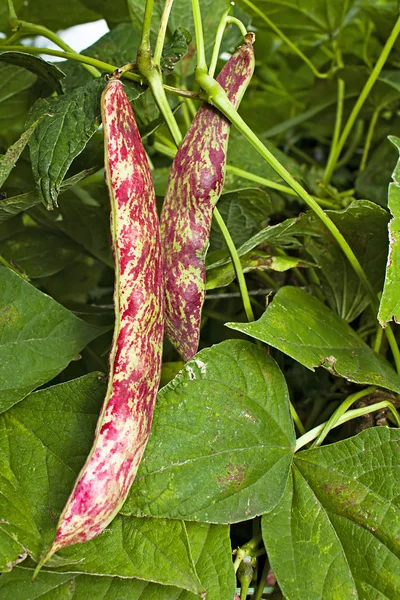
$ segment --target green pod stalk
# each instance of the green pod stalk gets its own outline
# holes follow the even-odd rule
[[[102,116],[105,140],[105,166],[111,204],[111,234],[115,265],[114,305],[116,314],[114,335],[109,360],[109,375],[107,392],[96,429],[94,443],[88,458],[80,473],[60,518],[54,543],[44,560],[63,547],[87,541],[101,533],[115,516],[122,505],[136,474],[149,435],[154,405],[161,373],[163,326],[163,279],[160,234],[152,176],[133,113],[121,82],[115,79],[108,82],[102,96]]]
[[[199,342],[201,313],[205,295],[205,258],[208,248],[213,210],[223,190],[230,123],[215,107],[204,104],[197,113],[173,161],[160,220],[164,259],[165,299],[165,322],[166,334],[185,360],[190,360],[197,351]],[[254,69],[253,34],[248,34],[244,44],[239,47],[223,68],[217,79],[226,92],[233,105],[237,107],[251,79]]]

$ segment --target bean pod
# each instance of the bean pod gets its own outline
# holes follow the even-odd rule
[[[174,159],[169,178],[160,221],[164,258],[165,288],[165,326],[167,336],[185,360],[190,360],[198,349],[200,330],[201,312],[205,296],[205,258],[208,248],[213,211],[223,189],[230,122],[217,109],[205,103],[198,111]],[[245,43],[236,51],[223,68],[217,80],[224,89],[233,105],[237,108],[254,72],[253,34],[247,34]]]
[[[105,157],[106,177],[111,203],[111,233],[115,265],[114,305],[116,314],[114,335],[109,360],[108,388],[95,434],[95,440],[89,456],[79,475],[59,521],[55,540],[46,558],[64,546],[87,541],[101,533],[115,516],[125,499],[135,476],[148,439],[161,370],[163,327],[163,291],[162,256],[155,196],[151,172],[131,107],[121,82],[114,79],[108,82],[102,96],[102,117],[105,140]]]

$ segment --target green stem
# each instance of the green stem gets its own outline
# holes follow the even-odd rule
[[[192,0],[192,8],[194,23],[196,40],[197,60],[197,68],[202,70],[207,71],[207,66],[206,62],[204,40],[199,0]]]
[[[213,77],[214,76],[220,51],[223,35],[227,22],[227,18],[232,6],[229,6],[223,13],[217,27],[210,65],[209,70],[209,75]]]
[[[362,107],[364,104],[386,61],[400,32],[400,16],[396,22],[383,48],[378,60],[356,102],[353,108],[338,142],[335,153],[331,162],[330,169],[326,171],[325,177],[325,181],[329,182],[335,169],[337,161],[350,133]],[[247,3],[248,0],[242,0]]]
[[[321,445],[329,433],[331,429],[335,427],[340,418],[355,402],[364,397],[375,392],[377,386],[371,386],[358,392],[352,394],[345,399],[334,412],[319,435],[317,439],[313,443],[312,447],[317,447]]]
[[[335,159],[335,152],[339,139],[342,122],[343,112],[344,99],[345,87],[345,83],[343,79],[339,78],[337,84],[337,104],[335,124],[333,136],[331,144],[329,156],[325,172],[323,178],[323,182],[326,186],[328,184],[327,175],[330,171],[332,167],[332,163]]]
[[[300,434],[301,435],[305,435],[306,431],[295,408],[292,403],[290,403],[290,407],[291,415],[296,426]]]
[[[154,98],[165,120],[174,141],[178,147],[182,140],[182,135],[167,99],[163,84],[160,66],[154,62],[151,54],[150,37],[151,22],[154,0],[146,0],[146,5],[143,23],[141,43],[140,43],[137,54],[137,66],[141,74],[146,79],[148,83]]]
[[[376,333],[376,335],[374,343],[374,346],[373,350],[377,353],[379,353],[381,348],[382,341],[383,335],[383,330],[379,323],[377,326]]]
[[[290,187],[280,184],[239,168],[232,165],[227,165],[226,170],[227,172],[264,186],[286,194],[291,196],[298,197],[298,194]],[[164,144],[158,142],[154,142],[153,146],[156,150],[165,155],[174,158],[176,150],[165,146]],[[324,199],[314,198],[317,203],[328,208],[337,209],[337,205]]]
[[[270,567],[270,563],[269,562],[266,558],[265,562],[261,576],[260,580],[256,588],[253,600],[262,600],[262,597],[266,581]]]
[[[356,124],[354,133],[351,138],[349,145],[347,149],[344,153],[342,157],[337,163],[335,168],[338,169],[344,166],[349,162],[357,148],[362,137],[364,129],[364,120],[359,120]]]
[[[336,428],[344,423],[362,416],[379,410],[386,409],[390,410],[397,426],[400,427],[400,418],[395,408],[391,402],[387,401],[383,401],[366,407],[347,411],[338,421],[335,425]],[[325,422],[309,431],[304,435],[297,439],[295,451],[296,452],[319,436],[326,424]]]
[[[378,118],[383,106],[378,106],[375,110],[371,118],[368,129],[363,153],[359,169],[360,173],[365,169],[368,157]]]
[[[254,4],[249,0],[242,0],[244,4],[245,4],[255,12],[261,19],[265,21],[272,30],[290,47],[292,51],[300,57],[308,66],[316,77],[321,78],[325,78],[329,77],[331,71],[324,73],[319,72],[310,60],[278,27],[261,10]]]
[[[229,24],[233,24],[237,26],[240,30],[244,38],[248,34],[247,30],[243,23],[238,19],[228,15],[232,7],[228,7],[223,13],[217,28],[209,70],[208,72],[210,76],[214,76],[220,52],[220,49],[225,28]]]
[[[236,275],[238,282],[244,308],[248,322],[254,321],[254,316],[242,267],[237,251],[228,229],[216,206],[214,209],[214,217],[219,227],[229,251]]]
[[[141,42],[139,48],[143,52],[151,55],[150,37],[152,16],[154,3],[154,0],[146,0],[145,10],[143,19],[142,30]]]
[[[86,56],[75,52],[68,52],[51,49],[32,46],[15,45],[13,46],[9,45],[1,46],[1,50],[19,51],[34,54],[46,54],[50,56],[55,56],[81,63],[85,65],[91,65],[108,72],[114,72],[118,67],[91,57]],[[141,82],[141,78],[139,75],[128,72],[123,74],[123,76],[136,82]]]
[[[161,72],[156,64],[154,67],[149,70],[146,69],[141,73],[146,76],[154,98],[163,116],[175,143],[178,148],[183,138],[177,122],[167,99],[163,84]]]
[[[9,22],[12,27],[12,25],[13,21],[18,20],[18,19],[12,0],[7,0],[9,17]]]
[[[161,61],[162,53],[163,48],[170,14],[174,0],[166,0],[160,22],[159,27],[154,54],[153,60],[154,64],[159,66]]]
[[[74,53],[73,49],[55,33],[46,27],[27,22],[20,20],[13,21],[13,28],[18,29],[17,34],[18,32],[19,37],[34,35],[41,35],[49,40],[66,52],[70,53]],[[94,77],[98,78],[102,75],[99,70],[91,65],[83,64],[84,68]]]

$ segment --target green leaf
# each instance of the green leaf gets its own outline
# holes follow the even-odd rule
[[[57,200],[62,182],[74,158],[80,154],[99,126],[100,112],[100,96],[105,83],[103,79],[92,81],[85,86],[78,88],[69,94],[61,96],[38,100],[35,104],[29,118],[29,124],[44,113],[48,115],[39,124],[30,140],[30,149],[33,172],[39,194],[45,204],[50,208],[57,206]]]
[[[217,523],[229,523],[248,519],[267,510],[278,501],[283,491],[291,461],[294,434],[289,409],[288,393],[282,373],[272,358],[254,345],[242,340],[230,340],[200,352],[185,367],[159,394],[150,438],[136,478],[122,512],[126,514],[162,516]]]
[[[279,272],[283,272],[295,267],[305,267],[309,265],[316,266],[311,263],[304,262],[299,258],[287,256],[276,256],[260,251],[254,251],[242,256],[240,260],[244,274],[256,270],[274,270]],[[236,277],[236,274],[232,262],[225,265],[211,269],[207,269],[207,274],[206,289],[209,290],[229,285]]]
[[[348,324],[318,300],[299,288],[287,286],[280,289],[267,309],[258,321],[250,323],[227,323],[228,327],[260,340],[278,349],[312,370],[317,367],[321,366],[329,370],[332,374],[340,376],[356,383],[380,386],[396,392],[400,392],[400,378],[385,359],[371,350]]]
[[[31,600],[34,592],[36,598],[43,598],[42,594],[54,594],[49,599],[58,598],[57,594],[69,582],[73,600],[121,600],[194,600],[197,596],[190,592],[176,587],[161,585],[136,579],[124,579],[116,577],[63,574],[42,571],[33,584],[31,580],[33,571],[18,567],[0,578],[0,594],[3,600],[14,600],[18,592],[18,600]],[[186,523],[187,531],[192,555],[202,582],[206,590],[207,600],[220,600],[224,598],[233,598],[235,585],[229,533],[229,527],[203,524],[204,523]]]
[[[0,52],[0,61],[2,61],[25,69],[33,73],[45,81],[50,85],[51,89],[55,90],[58,94],[62,94],[62,87],[60,82],[65,76],[62,70],[58,68],[55,64],[47,62],[41,57],[22,52],[12,51],[7,51],[3,52]]]
[[[59,236],[33,228],[26,228],[25,230],[0,242],[0,254],[15,267],[33,279],[44,277],[57,273],[73,262],[80,252],[80,247],[69,239],[63,236]]]
[[[104,330],[89,325],[77,318],[69,311],[35,288],[8,268],[0,267],[0,321],[1,327],[0,350],[0,413],[21,400],[34,389],[50,380],[63,370],[85,345],[100,334]]]
[[[184,28],[180,26],[173,34],[171,39],[164,44],[161,61],[161,67],[164,72],[168,74],[168,73],[172,72],[178,63],[188,52],[188,46],[192,39],[191,34]]]
[[[107,575],[123,577],[136,577],[168,585],[174,585],[199,595],[204,589],[198,577],[192,560],[186,527],[183,521],[164,519],[143,519],[118,515],[103,533],[93,540],[66,548],[59,552],[59,556],[70,561],[71,565],[67,565],[57,568],[61,572],[79,572],[96,575]]]
[[[400,487],[398,475],[399,464],[399,429],[373,428],[345,441],[313,450],[300,452],[295,457],[292,475],[282,500],[271,512],[263,516],[262,531],[271,565],[284,595],[295,600],[332,600],[352,597],[361,599],[378,598],[396,600],[400,592]],[[299,573],[308,573],[302,578]]]
[[[1,188],[11,172],[21,154],[29,140],[35,129],[44,115],[42,115],[39,119],[35,121],[7,151],[5,155],[0,155],[0,188]]]
[[[314,236],[306,243],[306,251],[318,265],[321,269],[318,273],[328,304],[337,314],[348,322],[352,321],[363,312],[370,302],[363,285],[339,246],[316,216],[308,213],[309,222],[319,236]],[[342,211],[325,211],[329,216],[349,243],[376,292],[381,290],[383,282],[383,276],[387,253],[387,225],[389,216],[386,210],[373,203],[366,200],[356,200],[346,209]]]
[[[92,21],[97,21],[100,17],[98,11],[94,12],[85,7],[85,3],[80,0],[68,0],[68,2],[58,2],[56,3],[51,0],[36,0],[26,3],[21,3],[21,10],[17,10],[18,17],[28,22],[39,23],[47,27],[54,31],[71,27],[75,25]]]
[[[390,222],[389,227],[389,237],[390,245],[384,286],[379,309],[378,318],[382,327],[386,327],[389,321],[394,320],[400,323],[400,229],[399,225],[400,207],[400,159],[397,164],[392,176],[394,180],[389,186],[388,206],[393,218]],[[400,138],[389,136],[390,140],[400,152]]]
[[[33,520],[29,504],[26,501],[17,480],[12,471],[6,459],[0,451],[0,513],[1,517],[0,522],[0,572],[4,572],[10,570],[14,565],[22,560],[29,554],[38,557],[40,548],[41,536]]]

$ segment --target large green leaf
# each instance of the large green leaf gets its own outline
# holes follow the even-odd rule
[[[295,600],[338,600],[342,598],[396,600],[400,593],[400,524],[399,431],[375,427],[352,438],[323,448],[301,452],[295,458],[292,475],[281,501],[271,512],[263,516],[262,530],[270,562],[285,597]]]
[[[400,231],[399,223],[400,209],[400,160],[399,160],[393,173],[393,181],[389,186],[388,206],[393,217],[389,225],[389,240],[390,244],[388,260],[386,270],[385,282],[379,309],[378,317],[382,326],[385,327],[389,321],[393,320],[400,322]],[[390,139],[400,152],[400,138],[392,136]]]
[[[93,339],[104,330],[87,324],[52,299],[35,288],[11,270],[1,266],[0,271],[0,322],[1,326],[0,349],[0,412],[6,410],[26,396],[29,392],[50,380],[63,370],[74,357]]]
[[[136,480],[122,510],[123,514],[163,516],[217,523],[228,523],[248,519],[263,512],[276,503],[283,491],[291,462],[294,434],[289,408],[288,392],[282,373],[272,358],[263,350],[243,340],[230,340],[199,352],[172,381],[160,391],[151,434]]]
[[[85,3],[81,0],[71,0],[56,3],[51,0],[29,0],[22,3],[21,10],[16,12],[20,18],[35,23],[39,23],[53,30],[65,29],[81,23],[98,20],[100,16],[97,10],[95,12],[86,8]]]
[[[41,535],[40,551],[46,550],[54,535],[57,520],[75,480],[92,444],[94,431],[105,392],[105,380],[98,372],[33,393],[22,402],[0,416],[0,451],[5,457],[19,487],[18,491],[29,509],[29,515]],[[198,579],[190,552],[188,537],[184,522],[178,521],[117,517],[105,532],[90,542],[64,549],[60,554],[64,564],[63,571],[126,577],[137,577],[183,588],[199,593],[203,589]],[[8,502],[2,515],[7,522],[15,509],[12,503]],[[24,547],[29,533],[21,525],[18,540]],[[60,566],[60,557],[55,557],[49,564],[55,566]],[[38,559],[37,552],[29,551],[33,558]]]
[[[228,323],[227,326],[264,342],[280,350],[310,369],[322,366],[335,375],[341,376],[355,383],[377,385],[398,392],[400,391],[400,378],[385,359],[371,350],[348,324],[334,313],[320,301],[298,288],[288,286],[280,289],[267,309],[259,320],[251,323]]]
[[[31,582],[32,570],[18,568],[0,578],[0,593],[2,600],[14,600],[18,593],[18,600],[31,600],[34,592],[36,598],[51,600],[69,598],[76,600],[129,600],[194,600],[197,596],[188,591],[171,586],[165,586],[137,579],[124,579],[117,577],[79,575],[54,573],[42,571],[34,583]],[[209,525],[200,523],[186,523],[191,553],[198,573],[206,591],[207,600],[233,599],[235,584],[228,526]],[[64,596],[66,589],[69,588],[70,596]]]

